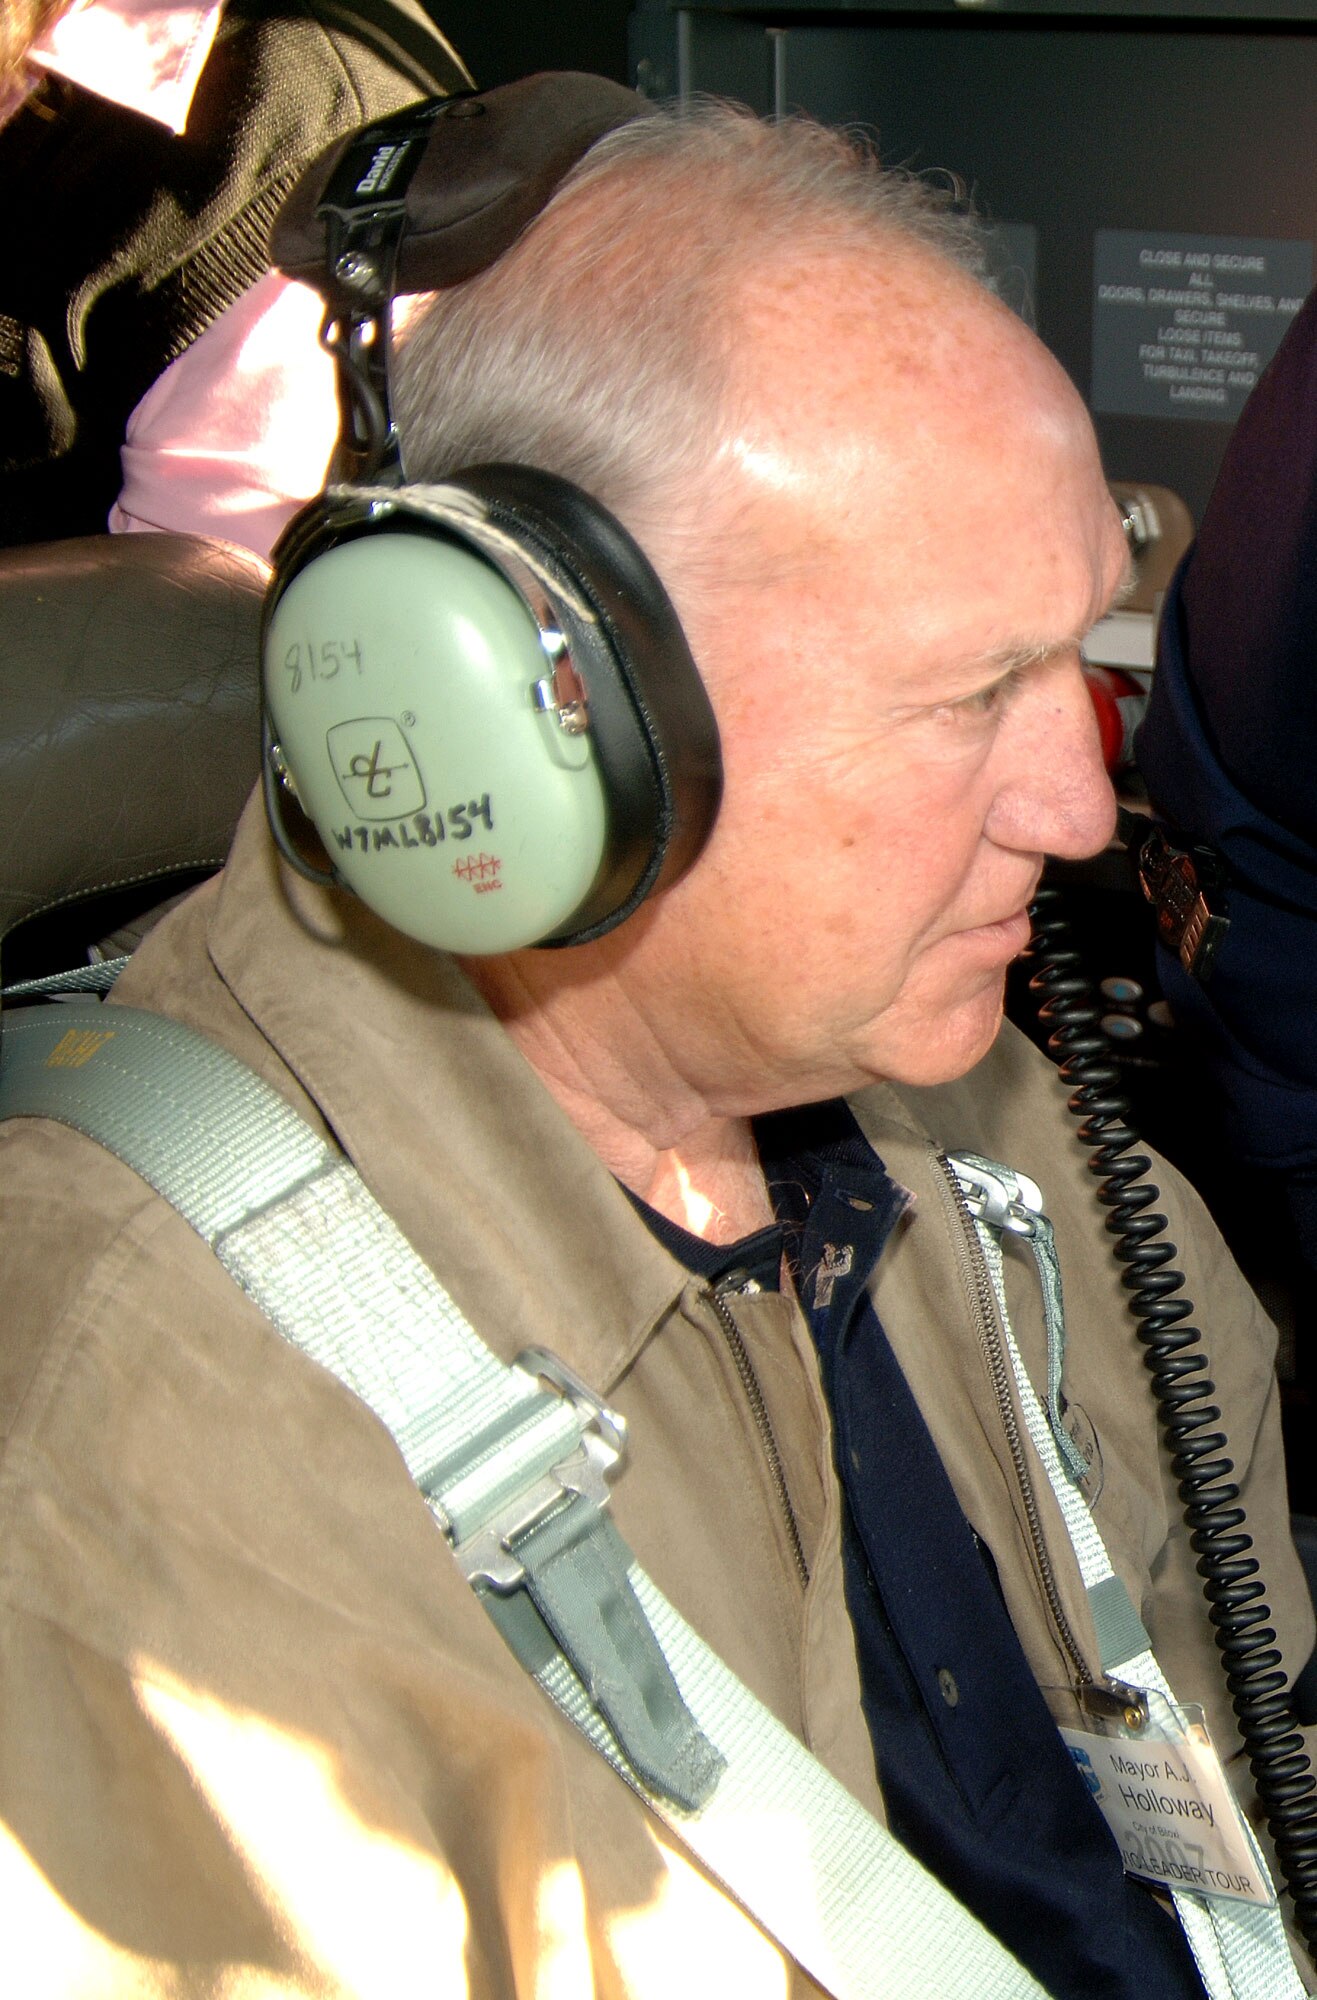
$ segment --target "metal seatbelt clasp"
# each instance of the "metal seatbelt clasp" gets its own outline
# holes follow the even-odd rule
[[[538,1679],[556,1659],[578,1684],[582,1698],[612,1732],[625,1767],[644,1785],[687,1812],[698,1811],[714,1793],[727,1761],[690,1710],[631,1579],[631,1555],[607,1518],[608,1479],[624,1462],[626,1423],[557,1358],[537,1348],[519,1354],[510,1371],[528,1390],[466,1447],[436,1468],[430,1489],[459,1564],[511,1646]]]
[[[559,1510],[581,1497],[603,1512],[609,1503],[608,1479],[624,1466],[626,1453],[626,1419],[602,1401],[577,1374],[545,1349],[527,1348],[516,1357],[512,1368],[538,1386],[548,1384],[571,1409],[577,1426],[575,1441],[563,1454],[561,1426],[557,1428],[558,1444],[549,1447],[558,1453],[546,1466],[541,1453],[525,1467],[526,1475],[474,1532],[453,1541],[454,1553],[469,1582],[482,1583],[501,1593],[514,1591],[525,1581],[526,1569],[516,1553],[518,1544]]]

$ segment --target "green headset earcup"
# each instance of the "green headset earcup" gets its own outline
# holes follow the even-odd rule
[[[327,551],[296,575],[272,612],[265,641],[267,709],[299,796],[343,880],[388,922],[420,941],[467,954],[495,953],[537,941],[573,916],[599,872],[608,823],[603,784],[587,736],[569,736],[533,701],[532,688],[550,670],[533,618],[509,584],[474,551],[421,532],[361,536]]]
[[[436,527],[400,489],[387,505],[335,504],[296,523],[277,555],[263,645],[266,718],[294,787],[340,878],[392,925],[426,943],[466,954],[500,953],[532,944],[584,942],[621,922],[657,884],[675,880],[702,846],[717,809],[721,776],[716,725],[674,612],[646,559],[612,517],[567,483],[523,467],[495,465],[443,482],[450,514]],[[562,640],[585,698],[586,730],[574,734],[545,697]]]

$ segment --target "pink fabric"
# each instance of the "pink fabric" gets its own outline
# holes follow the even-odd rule
[[[266,556],[291,513],[320,490],[336,436],[337,416],[333,366],[317,342],[322,306],[312,290],[271,273],[240,298],[157,379],[130,417],[122,453],[124,485],[108,522],[111,532],[142,530],[193,533],[243,544]],[[34,63],[181,134],[222,13],[223,0],[80,0],[30,52]]]
[[[133,412],[122,452],[124,486],[109,521],[110,531],[151,530],[193,533],[242,544],[265,556],[294,510],[321,490],[338,429],[333,365],[317,341],[323,305],[312,289],[271,272],[241,297],[162,374]]]
[[[29,50],[29,61],[109,100],[182,134],[196,85],[211,50],[224,0],[81,0]]]

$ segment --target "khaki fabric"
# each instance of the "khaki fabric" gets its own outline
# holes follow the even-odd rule
[[[180,1219],[111,1156],[62,1128],[27,1120],[0,1128],[0,1956],[7,1987],[26,1996],[513,1996],[793,1996],[812,1990],[543,1701],[468,1591],[385,1430],[332,1378],[283,1345]],[[248,812],[228,872],[164,921],[123,977],[117,998],[184,1018],[236,1052],[334,1137],[488,1343],[507,1358],[532,1341],[555,1351],[628,1416],[633,1453],[613,1496],[619,1529],[678,1610],[863,1802],[882,1812],[844,1604],[829,1427],[807,1329],[789,1300],[737,1295],[728,1300],[762,1390],[811,1574],[804,1583],[747,1393],[715,1303],[659,1245],[451,963],[399,939],[351,900],[282,879],[257,811]],[[1022,1642],[1040,1681],[1065,1678],[969,1308],[964,1239],[935,1162],[937,1145],[973,1146],[1019,1165],[1041,1183],[1063,1252],[1070,1331],[1067,1377],[1099,1522],[1178,1692],[1207,1702],[1221,1741],[1233,1737],[1196,1581],[1158,1454],[1150,1400],[1078,1145],[1049,1065],[1008,1031],[978,1073],[945,1091],[866,1093],[856,1112],[913,1203],[876,1274],[877,1303],[973,1524],[993,1549]],[[1312,1615],[1286,1532],[1270,1331],[1195,1200],[1167,1170],[1164,1182],[1191,1289],[1209,1311],[1210,1352],[1291,1672],[1312,1650]],[[1058,1584],[1075,1629],[1092,1645],[1086,1604],[1050,1495],[1038,1480]],[[1012,1312],[1032,1366],[1043,1344],[1036,1288],[1012,1268]]]

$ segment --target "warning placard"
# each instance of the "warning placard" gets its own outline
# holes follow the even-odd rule
[[[1303,301],[1313,279],[1311,242],[1104,229],[1095,236],[1092,408],[1112,414],[1233,422]]]

